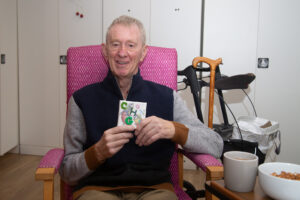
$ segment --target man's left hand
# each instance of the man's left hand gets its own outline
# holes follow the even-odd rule
[[[147,146],[160,139],[172,139],[175,133],[175,128],[172,122],[163,119],[155,116],[151,116],[146,118],[142,120],[140,124],[138,124],[136,129],[135,132],[136,137],[137,135],[136,143],[137,145],[142,146]]]

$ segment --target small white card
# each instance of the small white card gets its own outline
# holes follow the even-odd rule
[[[120,100],[119,108],[118,125],[118,126],[125,125],[133,125],[135,128],[141,121],[141,120],[145,118],[146,116],[146,111],[147,103],[143,102],[128,101],[124,100]]]

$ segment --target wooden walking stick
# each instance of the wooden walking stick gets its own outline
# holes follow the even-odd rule
[[[194,68],[197,68],[198,63],[203,62],[207,63],[210,67],[210,82],[209,101],[209,105],[208,122],[208,126],[209,128],[213,128],[213,115],[214,97],[215,79],[215,71],[218,65],[222,63],[222,59],[220,58],[214,60],[204,57],[195,57],[193,60],[192,64]]]

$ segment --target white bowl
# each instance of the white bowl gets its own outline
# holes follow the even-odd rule
[[[275,199],[292,200],[299,200],[300,198],[300,181],[298,180],[293,180],[277,177],[270,175],[274,172],[278,174],[279,174],[283,171],[293,173],[300,173],[300,165],[295,164],[275,162],[267,163],[261,164],[258,168],[259,183],[265,193],[269,196]]]

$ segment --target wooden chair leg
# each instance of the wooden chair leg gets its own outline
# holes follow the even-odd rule
[[[223,166],[208,166],[206,169],[206,180],[209,181],[218,180],[222,179],[224,175]],[[218,198],[213,195],[207,190],[205,190],[205,199],[208,200],[217,200]]]
[[[179,185],[182,189],[183,187],[183,154],[179,152],[178,153],[178,161],[179,175]]]
[[[210,191],[205,190],[205,200],[218,200],[220,199],[215,196],[211,194],[213,193],[208,192]]]
[[[54,181],[52,180],[45,180],[44,183],[44,200],[54,200]]]
[[[65,200],[65,195],[66,197],[65,190],[65,183],[61,178],[60,181],[60,198],[61,200]]]
[[[205,193],[205,200],[212,200],[212,194],[206,190]]]

